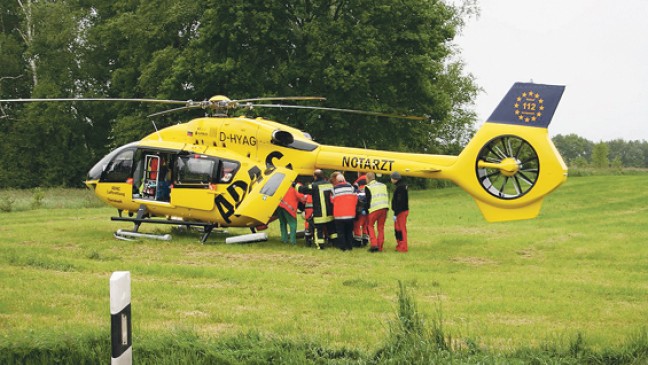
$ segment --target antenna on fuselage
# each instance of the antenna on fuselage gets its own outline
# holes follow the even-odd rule
[[[158,129],[154,121],[152,119],[151,121],[158,136],[159,141],[163,141],[162,140],[161,134],[160,134]]]

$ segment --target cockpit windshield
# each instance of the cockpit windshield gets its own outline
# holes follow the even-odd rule
[[[129,170],[125,173],[130,174],[132,165],[132,160],[133,152],[139,142],[133,142],[117,148],[112,151],[92,167],[88,173],[87,178],[89,181],[101,179],[104,170],[111,165],[112,170],[118,171],[125,170]],[[116,159],[120,161],[112,161],[115,157],[122,154],[122,152],[126,152],[126,154],[130,156],[130,166],[124,166],[124,164],[128,158],[127,157]]]

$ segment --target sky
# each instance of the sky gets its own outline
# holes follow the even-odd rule
[[[477,96],[475,108],[478,114],[478,127],[487,119],[515,81],[565,85],[566,89],[549,128],[549,136],[575,134],[594,142],[616,140],[648,140],[648,0],[478,0],[481,12],[478,18],[471,18],[455,41],[461,50],[461,56],[466,65],[465,71],[472,74],[483,91]]]

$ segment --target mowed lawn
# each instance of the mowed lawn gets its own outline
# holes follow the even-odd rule
[[[276,224],[271,224],[269,243],[224,245],[225,234],[213,234],[207,245],[200,244],[199,234],[174,232],[170,227],[143,227],[146,232],[172,233],[172,242],[149,240],[126,242],[113,239],[112,232],[130,225],[108,219],[117,212],[109,208],[83,208],[92,204],[48,206],[48,194],[61,192],[44,190],[43,208],[0,213],[0,341],[18,341],[22,338],[63,339],[85,333],[110,333],[109,278],[113,271],[131,271],[134,341],[162,333],[191,331],[207,338],[254,331],[272,337],[312,340],[322,344],[372,350],[382,344],[396,315],[398,282],[403,282],[422,313],[431,321],[438,321],[457,346],[470,342],[485,348],[504,350],[568,342],[580,335],[592,348],[613,348],[646,326],[648,315],[648,175],[574,177],[545,200],[540,216],[534,220],[500,223],[485,223],[473,199],[458,188],[410,192],[409,254],[396,253],[390,213],[386,231],[386,252],[372,254],[361,248],[348,252],[281,245]],[[228,234],[248,232],[240,229],[229,229]],[[81,191],[79,201],[88,200]]]

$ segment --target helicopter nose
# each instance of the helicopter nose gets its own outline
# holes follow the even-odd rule
[[[97,183],[99,181],[95,180],[86,180],[85,183],[86,186],[90,189],[94,191],[96,189]]]

